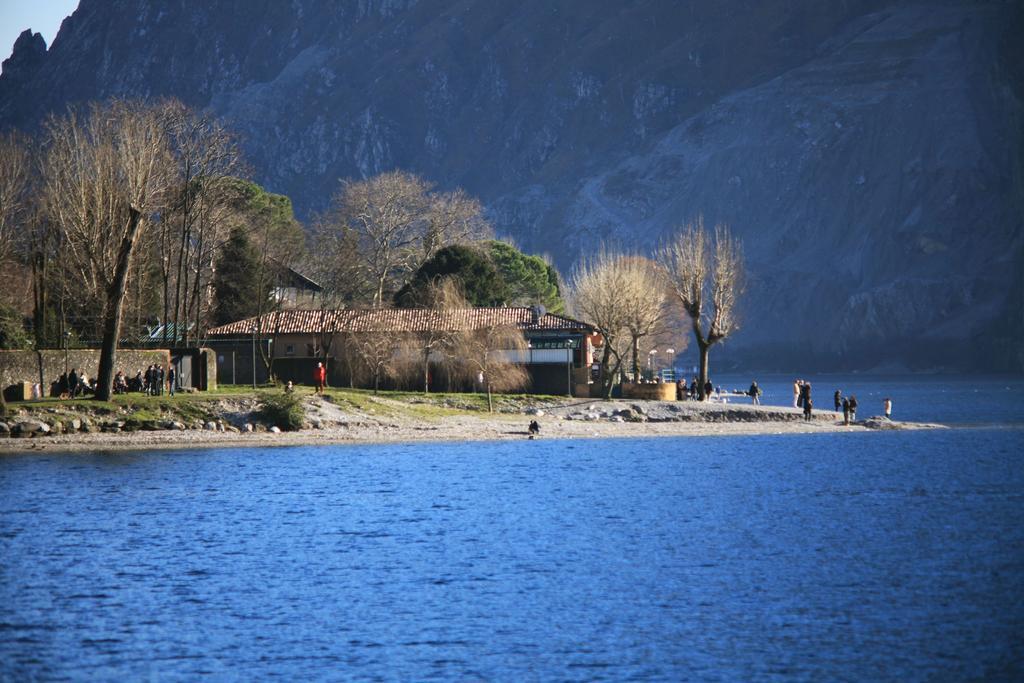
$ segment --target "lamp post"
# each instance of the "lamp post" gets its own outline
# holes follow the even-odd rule
[[[674,365],[674,361],[675,349],[673,348],[667,348],[665,352],[668,358],[668,366],[673,368],[673,381],[675,378]]]
[[[572,395],[572,379],[571,375],[572,361],[572,339],[567,339],[565,343],[567,360],[567,394],[570,398]]]
[[[648,357],[648,368],[652,381],[654,377],[654,360],[657,353],[657,349],[650,349]]]
[[[65,331],[64,341],[65,353],[65,365],[64,372],[66,376],[68,372],[69,358],[69,346],[71,333],[69,329],[68,331]]]

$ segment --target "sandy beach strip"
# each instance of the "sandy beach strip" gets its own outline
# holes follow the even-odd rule
[[[196,430],[79,433],[0,440],[0,453],[130,451],[226,448],[266,448],[270,447],[489,441],[529,439],[527,429],[531,419],[540,423],[540,439],[594,439],[816,434],[827,433],[867,433],[880,430],[943,428],[939,425],[897,422],[880,423],[876,417],[848,426],[833,412],[818,412],[811,421],[804,421],[796,409],[766,406],[704,405],[681,403],[594,401],[568,401],[538,414],[461,414],[434,419],[346,415],[323,421],[321,428],[279,433]]]

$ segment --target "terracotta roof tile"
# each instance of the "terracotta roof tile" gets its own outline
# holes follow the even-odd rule
[[[512,325],[523,331],[578,332],[591,332],[595,329],[589,324],[564,316],[546,313],[535,322],[533,310],[528,307],[492,307],[442,311],[427,309],[381,309],[371,310],[349,309],[311,310],[289,310],[265,314],[262,318],[261,330],[265,335],[275,331],[280,334],[316,334],[322,332],[416,332],[436,329],[449,330],[482,328],[497,324]],[[257,319],[253,317],[208,330],[209,337],[247,336],[252,334]]]

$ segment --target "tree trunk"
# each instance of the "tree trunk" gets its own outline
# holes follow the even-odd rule
[[[33,320],[36,349],[44,348],[46,344],[46,307],[47,303],[46,290],[46,257],[41,251],[33,255],[32,262],[34,303]]]
[[[141,223],[141,214],[133,208],[130,211],[129,225],[121,244],[116,265],[114,279],[107,293],[107,302],[96,390],[96,400],[109,401],[111,397],[117,346],[121,327],[121,316],[132,253]]]
[[[491,386],[489,380],[486,383],[487,398],[488,404],[488,409],[490,413],[493,413],[493,404]]]
[[[426,349],[424,355],[424,372],[423,379],[424,393],[426,394],[430,392],[429,383],[429,366],[430,350]]]
[[[638,383],[640,378],[639,361],[639,337],[634,337],[632,341],[632,362],[633,382]]]
[[[709,373],[709,356],[710,344],[706,344],[698,342],[700,357],[700,367],[698,383],[698,395],[701,401],[708,398],[705,394],[705,385],[707,384]]]
[[[610,344],[606,340],[601,365],[601,392],[604,399],[609,399],[612,386],[614,382],[614,376],[610,369],[611,351]]]

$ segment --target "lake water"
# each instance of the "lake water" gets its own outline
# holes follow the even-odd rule
[[[1024,625],[1024,416],[1016,401],[1022,382],[993,380],[974,395],[956,381],[893,388],[897,412],[925,404],[983,425],[1002,415],[1001,426],[893,433],[326,447],[61,455],[39,453],[0,457],[0,679],[239,679],[290,679],[703,680],[944,680],[1021,678]]]

